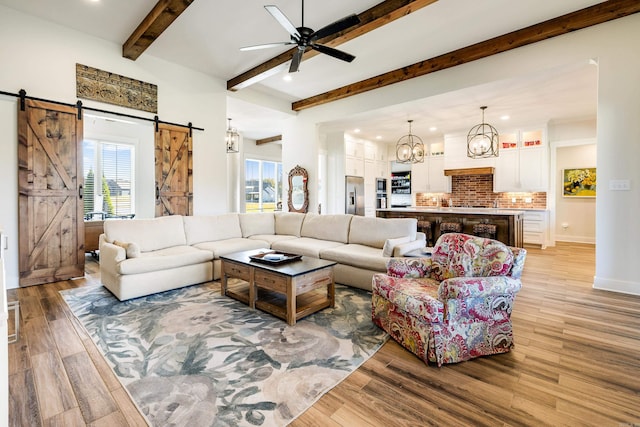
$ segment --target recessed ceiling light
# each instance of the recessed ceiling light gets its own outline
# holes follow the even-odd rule
[[[428,129],[433,132],[437,130],[437,127],[433,126]]]
[[[357,129],[354,129],[355,134],[356,133],[360,133],[360,129],[359,128],[355,128]]]
[[[509,120],[510,118],[510,116],[508,115],[504,115],[499,118],[502,120]]]
[[[382,139],[383,138],[379,135],[377,135],[376,138],[378,140]]]
[[[288,73],[283,76],[283,80],[288,82],[291,81],[292,81],[292,77],[291,74]]]

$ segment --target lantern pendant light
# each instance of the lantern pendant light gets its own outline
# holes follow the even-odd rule
[[[471,158],[480,158],[497,157],[499,154],[499,134],[495,127],[489,124],[485,123],[484,116],[484,112],[487,107],[482,105],[482,123],[476,125],[471,128],[467,136],[467,155]]]

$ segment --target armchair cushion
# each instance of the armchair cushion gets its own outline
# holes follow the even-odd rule
[[[442,322],[444,309],[442,302],[437,299],[438,282],[428,278],[397,278],[391,277],[385,274],[374,274],[373,279],[372,288],[375,289],[375,294],[392,303],[401,312],[405,314],[409,313],[427,322]]]

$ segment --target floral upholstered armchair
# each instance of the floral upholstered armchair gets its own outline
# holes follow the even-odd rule
[[[510,247],[498,241],[459,233],[448,233],[441,236],[435,244],[431,258],[392,258],[387,265],[387,274],[374,274],[372,281],[372,321],[390,334],[395,340],[426,362],[433,362],[440,366],[446,363],[454,363],[481,356],[508,352],[513,346],[513,335],[510,317],[515,296],[521,287],[520,278],[524,265],[527,250]]]

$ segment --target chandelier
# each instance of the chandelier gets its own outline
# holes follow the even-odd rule
[[[231,118],[228,118],[228,127],[226,131],[225,144],[226,142],[226,153],[239,153],[239,135],[236,129],[231,127]]]
[[[499,135],[497,130],[491,125],[484,122],[484,111],[487,107],[482,105],[482,123],[472,127],[467,136],[467,155],[471,158],[480,158],[497,157],[499,148]]]
[[[396,146],[396,158],[398,163],[420,163],[424,162],[424,154],[425,156],[424,144],[419,137],[411,133],[411,125],[413,120],[408,120],[409,126],[409,133],[398,140]]]

